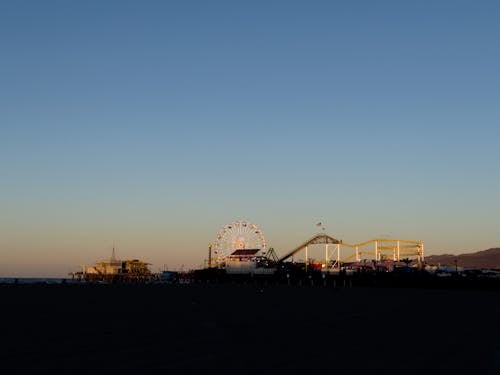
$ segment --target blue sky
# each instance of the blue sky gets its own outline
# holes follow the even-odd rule
[[[258,224],[277,253],[285,253],[316,232],[315,222],[324,221],[328,233],[347,242],[358,242],[382,235],[425,241],[428,253],[476,251],[499,245],[499,213],[500,65],[500,5],[494,1],[251,1],[44,1],[7,1],[0,3],[0,195],[0,275],[63,275],[84,263],[108,256],[114,240],[122,257],[138,257],[152,262],[154,270],[164,264],[172,267],[202,265],[207,246],[222,225],[244,218]]]

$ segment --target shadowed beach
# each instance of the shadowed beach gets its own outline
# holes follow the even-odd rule
[[[12,374],[53,373],[91,374],[102,373],[138,374],[151,373],[197,373],[206,372],[224,374],[326,373],[424,374],[497,374],[500,367],[500,344],[499,335],[500,293],[496,291],[481,291],[403,288],[374,288],[270,287],[219,285],[164,286],[160,285],[69,285],[4,285],[0,287],[2,303],[2,357],[4,366]]]

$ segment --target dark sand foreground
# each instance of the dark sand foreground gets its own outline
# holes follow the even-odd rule
[[[27,285],[0,285],[2,335],[0,356],[5,374],[176,374],[199,373],[228,374],[493,374],[500,374],[500,292],[492,291],[374,288],[341,289],[300,287],[212,286],[206,285],[186,286]]]

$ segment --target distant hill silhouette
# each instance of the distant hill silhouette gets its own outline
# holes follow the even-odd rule
[[[446,254],[425,256],[426,264],[448,266],[455,266],[455,260],[457,260],[457,266],[462,267],[496,269],[500,269],[500,248],[489,248],[491,249],[476,252],[474,253],[468,253],[456,255]]]

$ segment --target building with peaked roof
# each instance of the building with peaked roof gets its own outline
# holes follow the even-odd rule
[[[119,281],[144,280],[154,277],[149,269],[149,263],[136,259],[130,259],[120,260],[115,257],[115,250],[113,246],[112,255],[110,259],[96,262],[93,266],[88,267],[84,266],[80,275],[76,275],[87,281]]]
[[[267,259],[264,255],[258,255],[261,249],[238,249],[234,251],[226,258],[224,263],[226,272],[229,274],[270,274],[274,273],[275,269],[266,267]]]
[[[109,275],[143,275],[150,274],[150,271],[148,267],[149,263],[144,262],[137,259],[118,260],[114,259],[109,259],[111,260],[107,260],[96,262],[94,266],[86,268],[85,272],[86,274]]]
[[[256,254],[261,250],[259,249],[238,249],[231,253],[228,257],[229,260],[238,260],[242,261],[247,260],[253,260],[256,256]]]

